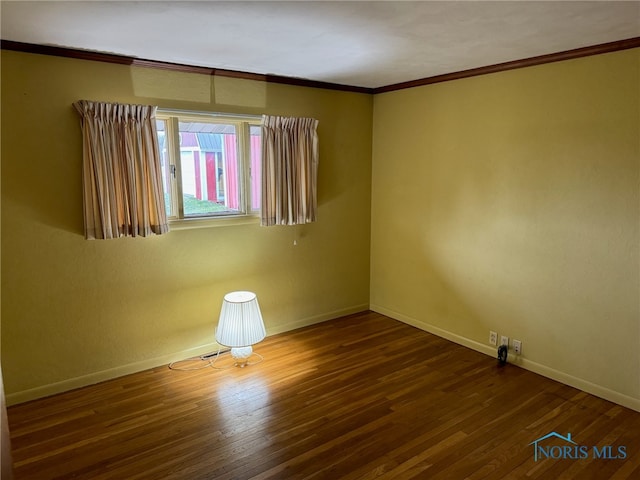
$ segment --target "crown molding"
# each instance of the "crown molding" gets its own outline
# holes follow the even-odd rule
[[[376,88],[372,89],[374,94],[389,92],[409,88],[471,77],[550,63],[623,50],[640,47],[640,36],[628,39],[585,47],[549,54],[496,64],[472,69],[408,81]]]
[[[55,46],[34,44],[4,40],[0,40],[0,49],[6,50],[45,55],[95,61],[125,65],[169,70],[190,73],[263,81],[270,83],[326,89],[369,94],[374,93],[372,88],[354,86],[269,74],[262,74],[197,66],[151,60],[121,55]]]
[[[0,40],[0,49],[7,50],[79,59],[134,66],[162,69],[183,72],[261,81],[272,83],[368,94],[377,94],[482,75],[578,58],[640,47],[640,36],[627,39],[517,60],[455,72],[374,88],[361,87],[269,74],[262,74],[150,60],[121,55],[55,46],[24,43],[7,40]]]

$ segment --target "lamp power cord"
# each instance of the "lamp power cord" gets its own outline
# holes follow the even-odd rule
[[[213,368],[217,370],[224,370],[232,368],[236,366],[235,364],[220,367],[215,365],[221,354],[230,352],[230,350],[224,350],[223,352],[220,346],[217,351],[218,352],[205,354],[169,363],[169,369],[179,371],[192,371],[201,370],[207,368]],[[253,351],[251,356],[257,356],[260,360],[253,362],[246,362],[247,366],[259,364],[264,361],[264,357]],[[206,362],[202,365],[194,366],[190,367],[181,365],[197,361]]]

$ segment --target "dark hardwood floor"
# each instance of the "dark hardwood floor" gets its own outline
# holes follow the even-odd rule
[[[16,479],[181,479],[435,479],[640,479],[640,414],[511,365],[499,367],[496,360],[370,311],[270,337],[254,348],[264,356],[264,362],[241,369],[178,371],[163,367],[12,407],[8,411]],[[577,445],[552,437],[540,443],[552,457],[568,454],[579,458],[534,458],[533,441],[552,432],[571,437]],[[593,446],[613,457],[623,451],[625,458],[595,458]],[[230,364],[228,356],[221,356],[218,365]],[[182,366],[200,366],[199,360]]]

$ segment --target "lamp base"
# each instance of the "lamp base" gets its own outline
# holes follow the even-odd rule
[[[253,354],[253,350],[251,346],[246,346],[244,347],[231,347],[231,355],[235,361],[235,366],[242,367],[247,366],[249,357]]]

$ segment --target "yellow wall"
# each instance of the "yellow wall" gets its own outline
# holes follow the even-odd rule
[[[371,266],[371,308],[482,351],[496,353],[488,344],[489,329],[523,341],[521,365],[640,410],[640,192],[640,48],[376,95],[374,99]]]
[[[640,410],[640,93],[640,50],[636,49],[371,96],[2,51],[2,366],[10,404],[211,350],[222,294],[238,288],[257,291],[270,334],[368,307],[494,356],[495,350],[487,342],[489,329],[523,340],[522,366]],[[244,113],[310,116],[320,119],[319,222],[307,226],[261,228],[255,224],[177,231],[153,238],[87,242],[82,236],[80,127],[71,103],[79,99],[148,103],[168,108]]]
[[[368,308],[369,291],[370,188],[372,96],[366,95],[183,73],[21,53],[2,51],[2,365],[8,401],[16,402],[210,351],[223,295],[231,290],[246,289],[257,292],[269,334]],[[79,119],[71,104],[80,99],[154,104],[166,108],[242,113],[308,116],[319,119],[320,154],[318,223],[294,227],[261,227],[257,224],[173,231],[161,237],[92,241],[83,239],[81,183],[81,139]]]

